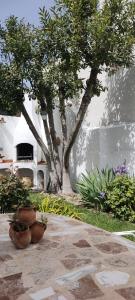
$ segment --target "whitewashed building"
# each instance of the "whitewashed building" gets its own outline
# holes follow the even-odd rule
[[[98,97],[94,97],[90,105],[79,133],[71,154],[70,169],[71,180],[73,185],[82,172],[88,171],[96,167],[100,168],[100,169],[108,165],[110,167],[115,167],[121,164],[125,161],[130,173],[135,173],[135,79],[135,67],[130,68],[132,69],[122,70],[122,69],[113,76],[109,77],[104,73],[101,78],[103,83],[108,89]],[[25,180],[30,179],[34,187],[38,189],[46,189],[47,181],[47,166],[42,152],[40,148],[28,127],[23,116],[19,117],[4,116],[0,115],[0,152],[1,156],[0,169],[0,174],[6,173],[4,172],[12,164],[19,167],[19,175]],[[32,120],[44,142],[46,141],[43,126],[42,119],[39,114],[36,113],[36,101],[29,101],[28,97],[26,97],[25,106]],[[73,128],[74,119],[75,115],[68,108],[69,123],[69,127]],[[59,135],[61,128],[60,122],[56,109],[55,112],[55,120]],[[87,72],[82,71],[81,78],[87,77]]]
[[[12,116],[0,115],[0,175],[6,174],[6,169],[18,167],[18,172],[19,176],[23,179],[23,181],[37,189],[46,189],[47,179],[47,166],[42,152],[34,137],[29,128],[23,116],[14,117]],[[30,101],[26,95],[25,106],[30,116],[40,135],[45,142],[45,139],[42,121],[40,115],[36,113],[36,101]]]

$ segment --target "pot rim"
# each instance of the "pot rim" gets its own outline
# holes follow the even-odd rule
[[[32,226],[37,224],[43,227],[47,227],[47,224],[44,223],[40,221],[36,220],[30,227],[31,229]]]
[[[25,206],[21,207],[18,207],[17,211],[18,209],[19,211],[22,210],[34,210],[35,212],[36,208],[32,206]]]

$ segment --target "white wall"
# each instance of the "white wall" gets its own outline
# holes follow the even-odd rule
[[[100,97],[94,97],[90,105],[81,129],[71,155],[71,179],[74,185],[74,183],[81,173],[96,167],[102,168],[106,166],[116,166],[122,163],[126,159],[127,166],[130,172],[131,173],[135,172],[135,86],[134,82],[135,74],[135,66],[128,70],[121,70],[114,75],[115,76],[108,77],[104,73],[100,78],[103,83],[108,89],[105,93],[101,93]],[[80,75],[83,77],[88,74],[88,70]]]
[[[92,168],[98,167],[101,168],[107,165],[112,167],[122,163],[125,159],[130,172],[135,172],[135,92],[135,86],[134,82],[135,74],[135,67],[128,70],[121,70],[111,77],[107,77],[104,73],[100,78],[102,82],[108,89],[98,97],[93,98],[85,117],[82,127],[80,131],[71,155],[71,179],[73,183],[79,177],[81,173]],[[35,163],[44,158],[40,148],[37,144],[23,117],[12,117],[4,116],[6,123],[0,125],[0,147],[3,147],[3,152],[0,151],[5,157],[5,159],[12,159],[16,160],[16,145],[19,143],[28,142],[34,146],[34,159]],[[46,144],[45,136],[42,119],[41,119],[40,115],[36,114],[35,109],[37,105],[36,101],[29,101],[27,95],[26,98],[25,105],[37,129]],[[67,110],[68,118],[68,129],[72,128],[74,123],[74,113],[69,109]],[[58,137],[61,133],[61,128],[60,121],[58,117],[58,112],[56,109],[54,113],[58,131]],[[88,70],[81,72],[80,76],[84,78],[88,76]]]
[[[33,183],[36,188],[38,188],[38,171],[41,170],[44,172],[44,186],[46,189],[47,183],[47,169],[46,165],[42,164],[38,165],[38,162],[45,159],[40,147],[37,143],[26,122],[22,114],[21,117],[17,117],[3,116],[6,123],[0,123],[0,149],[1,147],[0,153],[5,156],[4,159],[7,160],[13,160],[13,167],[17,166],[27,175],[27,170],[32,170],[34,178],[33,179]],[[42,119],[40,115],[36,113],[37,101],[29,101],[27,94],[25,100],[25,106],[39,134],[46,144],[45,136]],[[34,150],[34,157],[33,161],[16,161],[16,146],[21,143],[28,143],[32,145]],[[4,168],[10,169],[11,163],[0,163],[0,173]]]
[[[1,154],[5,156],[4,159],[12,159],[16,162],[16,146],[21,143],[30,143],[34,148],[34,158],[35,162],[40,161],[43,157],[43,153],[42,155],[41,149],[37,144],[37,143],[26,122],[23,116],[19,117],[4,116],[5,123],[0,123],[0,148],[3,148],[3,151],[0,151]],[[25,106],[37,130],[42,138],[43,138],[44,142],[46,142],[41,116],[37,114],[36,115],[35,108],[37,105],[36,101],[29,101],[29,100],[26,94]]]
[[[3,148],[3,151],[0,151],[1,154],[5,156],[4,159],[13,159],[13,154],[14,150],[13,146],[14,140],[14,135],[17,125],[19,121],[19,119],[18,117],[14,117],[4,116],[4,119],[6,123],[0,123],[0,148]]]

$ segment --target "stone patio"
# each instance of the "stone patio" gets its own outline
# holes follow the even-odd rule
[[[43,239],[39,244],[31,245],[26,249],[17,251],[8,236],[8,215],[0,215],[0,300],[76,300],[89,300],[93,299],[100,300],[118,300],[122,299],[131,300],[135,300],[135,243],[109,233],[87,224],[65,217],[52,215],[48,215],[48,227]]]

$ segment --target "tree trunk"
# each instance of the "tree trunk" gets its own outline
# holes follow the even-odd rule
[[[54,165],[51,159],[50,154],[46,146],[39,135],[30,117],[29,116],[25,107],[23,103],[22,108],[22,113],[29,127],[29,128],[33,134],[36,140],[44,154],[46,159],[49,173],[50,177],[52,192],[57,192],[58,186],[58,179]]]
[[[62,193],[64,194],[68,194],[66,195],[71,194],[73,193],[73,192],[70,180],[69,170],[67,170],[63,165],[63,178]]]
[[[85,114],[91,101],[91,100],[95,93],[94,91],[96,84],[97,79],[97,75],[99,71],[100,70],[96,69],[93,68],[90,73],[90,76],[86,83],[86,88],[80,105],[79,110],[77,114],[76,121],[74,128],[69,138],[67,146],[65,151],[64,160],[64,165],[66,170],[68,170],[69,166],[69,159],[71,151],[72,148],[74,144],[80,128],[84,119]]]
[[[41,138],[38,133],[30,117],[29,116],[25,107],[23,103],[22,108],[22,113],[29,127],[29,128],[33,134],[35,138],[42,150],[44,154],[47,161],[48,162],[50,158],[50,155],[48,150],[46,146]]]
[[[40,102],[41,109],[41,113],[44,112],[46,112],[48,119],[43,121],[44,123],[45,132],[47,140],[49,150],[50,150],[51,157],[53,160],[53,161],[56,171],[58,179],[58,188],[62,189],[61,188],[62,184],[61,177],[61,165],[60,160],[58,147],[56,143],[56,133],[55,128],[53,115],[52,102],[50,96],[48,100],[48,94],[45,92],[43,87],[41,88],[42,94],[41,92],[38,96],[38,98]],[[49,123],[49,127],[48,129],[48,124]],[[46,121],[50,121],[48,122]]]
[[[60,89],[59,90],[59,94],[60,112],[60,116],[62,132],[63,136],[62,147],[62,193],[65,194],[72,194],[72,189],[70,179],[69,170],[66,170],[64,166],[64,154],[67,143],[68,138],[67,127],[66,116],[65,107],[65,103],[64,98]]]
[[[57,178],[57,191],[61,190],[61,182],[59,176],[57,172],[56,164],[53,152],[52,146],[52,142],[50,136],[48,125],[47,120],[43,120],[44,127],[47,141],[48,148],[49,150],[51,160],[55,170],[55,175]],[[54,178],[54,176],[51,177]],[[55,184],[56,186],[56,183]]]
[[[48,100],[47,105],[47,110],[49,125],[50,132],[53,148],[53,153],[55,165],[59,179],[59,184],[62,185],[62,181],[61,176],[62,173],[61,164],[59,153],[59,151],[56,139],[57,136],[56,135],[54,120],[52,106],[52,102],[51,104]]]

